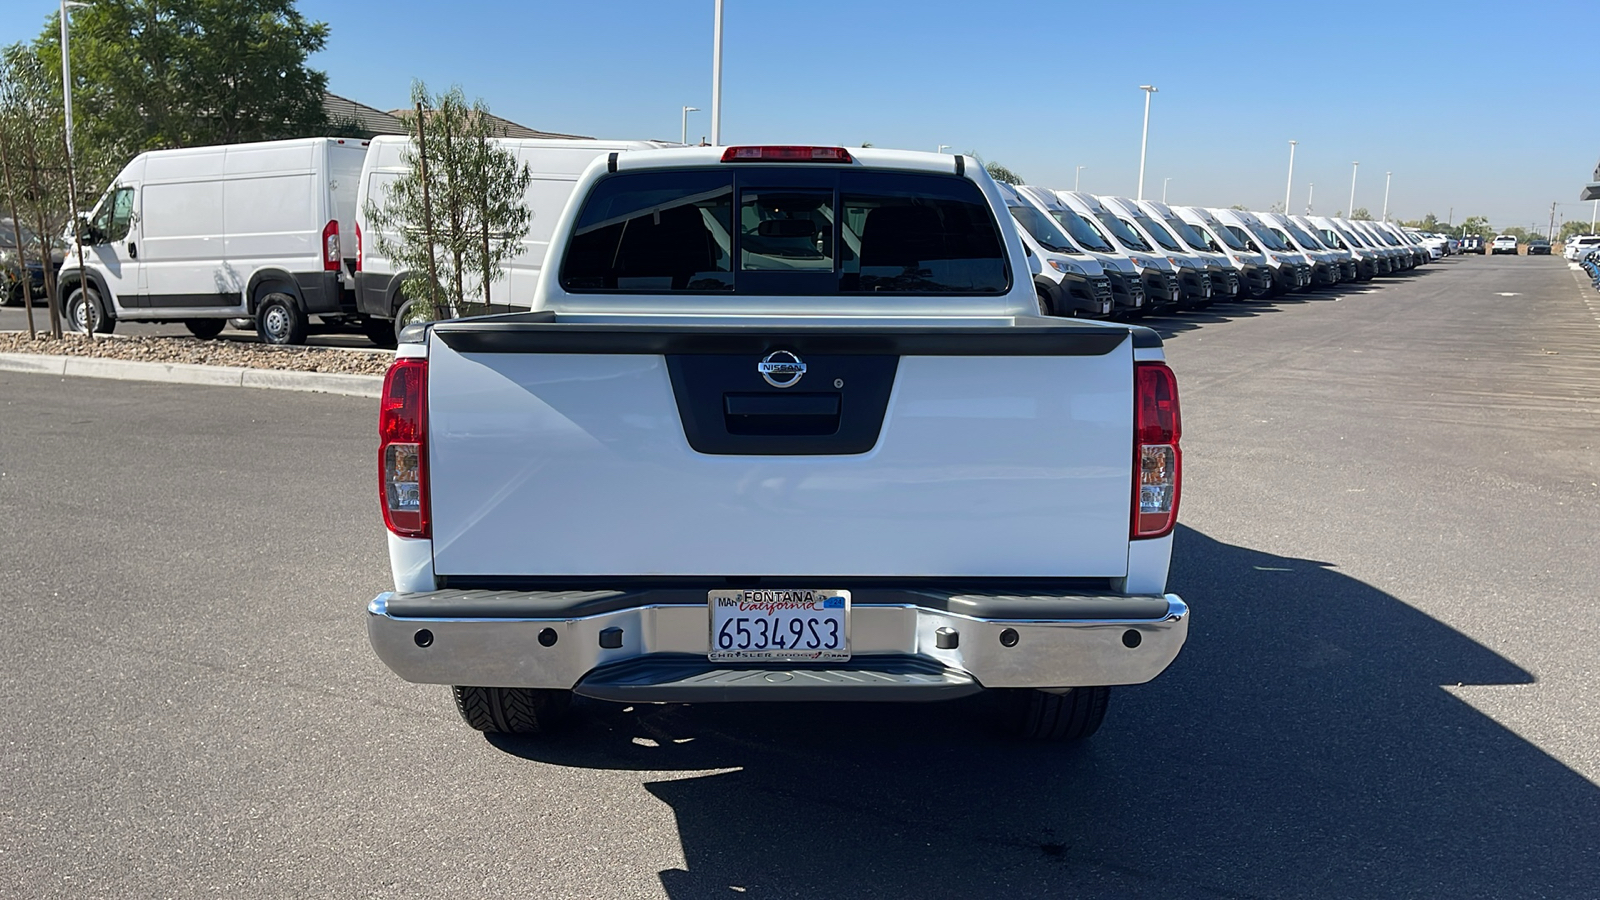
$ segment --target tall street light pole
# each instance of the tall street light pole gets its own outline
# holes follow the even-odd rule
[[[1143,137],[1142,135],[1137,200],[1143,200],[1143,188],[1146,165],[1146,157],[1148,137],[1148,131],[1151,96],[1159,89],[1152,85],[1143,85],[1139,88],[1146,93],[1146,100],[1144,114]]]
[[[711,143],[715,146],[721,146],[720,130],[722,71],[723,0],[715,0],[714,9],[714,38],[712,104],[711,111]]]
[[[90,4],[69,0],[60,0],[60,19],[64,112],[64,147],[66,154],[69,198],[79,275],[78,290],[82,298],[84,331],[87,338],[93,342],[98,310],[91,306],[84,276],[86,270],[82,245],[83,237],[77,200],[73,155],[73,132],[71,107],[72,93],[70,66],[69,25],[69,9],[85,7]]]
[[[1164,205],[1167,201],[1167,193],[1168,185],[1172,179],[1168,177],[1164,179],[1163,184],[1162,202]]]
[[[1314,183],[1309,183],[1308,190],[1308,197],[1306,207],[1306,215],[1312,215],[1313,206],[1312,203],[1314,195]]]
[[[1357,160],[1352,163],[1352,180],[1349,207],[1347,210],[1347,216],[1354,217],[1354,209],[1356,181],[1359,163]]]
[[[1381,216],[1381,221],[1386,222],[1389,203],[1390,190],[1390,186],[1392,178],[1392,172],[1386,172],[1386,176],[1385,191],[1383,209]]]
[[[688,106],[682,106],[682,131],[680,143],[687,145],[687,116],[689,112],[700,111],[699,108]]]
[[[1286,190],[1286,197],[1284,207],[1284,215],[1289,214],[1291,201],[1293,177],[1294,162],[1297,140],[1289,140],[1290,149],[1288,175],[1288,180]]]
[[[936,153],[943,153],[947,149],[951,148],[951,145],[938,144],[936,147]]]
[[[1074,186],[1074,192],[1078,192],[1081,179],[1081,172],[1087,167],[1083,165],[1076,166]],[[1600,206],[1600,202],[1597,202],[1597,206]]]

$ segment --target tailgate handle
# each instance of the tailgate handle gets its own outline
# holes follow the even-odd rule
[[[725,393],[724,398],[725,425],[729,434],[752,435],[827,435],[836,433],[839,427],[840,395],[835,393],[786,394],[766,393]]]

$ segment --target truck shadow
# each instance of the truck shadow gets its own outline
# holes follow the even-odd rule
[[[1159,897],[1590,897],[1600,881],[1600,788],[1453,695],[1446,685],[1530,685],[1529,673],[1451,628],[1324,562],[1274,556],[1179,529],[1171,582],[1196,610],[1189,643],[1171,670],[1149,685],[1115,690],[1106,725],[1094,739],[1068,748],[1018,743],[993,733],[978,702],[930,705],[589,706],[567,732],[545,739],[490,738],[505,753],[548,764],[647,772],[643,787],[675,813],[686,866],[659,875],[670,897],[1016,896]]]

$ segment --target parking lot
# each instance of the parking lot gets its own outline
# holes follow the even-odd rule
[[[587,707],[567,731],[547,740],[486,737],[461,725],[443,688],[400,683],[368,650],[363,605],[389,581],[374,486],[375,403],[323,395],[0,374],[0,604],[9,627],[0,669],[0,897],[346,897],[1588,897],[1600,882],[1600,618],[1595,616],[1600,448],[1600,303],[1559,258],[1471,257],[1350,288],[1153,320],[1184,390],[1185,493],[1170,585],[1195,611],[1190,641],[1174,666],[1150,685],[1115,690],[1105,728],[1087,744],[1066,748],[1008,742],[966,706]]]

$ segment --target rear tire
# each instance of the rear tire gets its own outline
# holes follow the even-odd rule
[[[569,707],[572,695],[570,691],[546,689],[461,686],[452,686],[452,692],[458,712],[468,726],[482,732],[525,735],[547,733],[563,719]]]
[[[379,348],[391,350],[397,348],[397,335],[392,321],[378,318],[366,318],[361,321],[361,330],[370,341]]]
[[[308,319],[290,295],[280,292],[272,292],[265,295],[257,311],[256,318],[257,333],[263,343],[271,345],[304,345],[308,331]]]
[[[1073,688],[1063,694],[1031,689],[1005,689],[1000,698],[1002,721],[1006,729],[1017,736],[1029,740],[1063,742],[1081,740],[1091,736],[1101,727],[1107,710],[1110,688],[1103,686]]]
[[[185,327],[196,337],[203,340],[209,340],[218,336],[227,324],[227,319],[189,319],[184,321]]]

